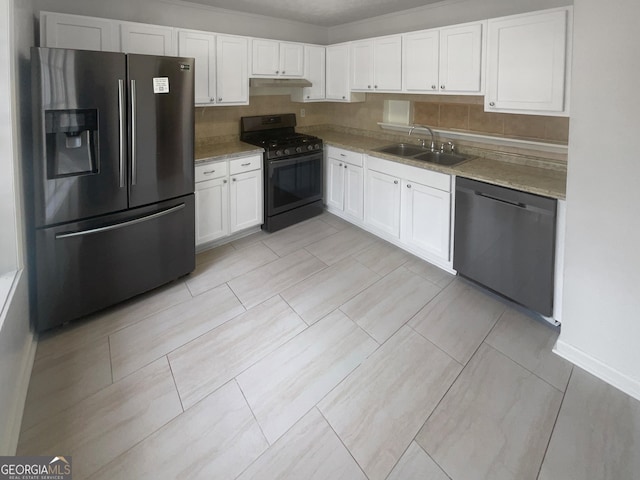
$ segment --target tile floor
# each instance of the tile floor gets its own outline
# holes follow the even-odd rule
[[[163,288],[43,336],[39,344],[25,410],[18,454],[73,455],[74,479],[226,479],[515,480],[628,480],[640,478],[640,403],[560,359],[551,352],[558,332],[511,305],[327,213],[274,234],[258,233],[198,255],[196,272]]]

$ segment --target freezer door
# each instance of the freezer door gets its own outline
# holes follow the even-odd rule
[[[94,312],[171,281],[192,271],[195,267],[194,197],[190,195],[174,200],[81,222],[77,222],[37,230],[35,234],[36,279],[32,305],[36,331],[42,331]]]
[[[162,57],[132,54],[127,56],[130,105],[129,113],[130,123],[130,207],[141,206],[194,192],[194,60],[190,58]]]
[[[34,221],[36,227],[83,219],[127,208],[126,125],[126,57],[119,53],[42,48],[32,48],[32,63],[34,136],[34,157],[32,162],[24,162],[27,188],[32,190]]]

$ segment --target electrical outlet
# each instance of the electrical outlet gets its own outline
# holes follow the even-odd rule
[[[304,108],[303,107],[300,111],[300,117],[303,118],[304,118],[306,113]]]

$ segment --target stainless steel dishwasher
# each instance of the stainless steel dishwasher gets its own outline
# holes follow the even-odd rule
[[[459,274],[546,316],[551,316],[553,310],[555,237],[557,200],[459,177],[456,180],[454,259],[453,265]]]

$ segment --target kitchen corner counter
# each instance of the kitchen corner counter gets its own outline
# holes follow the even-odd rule
[[[231,142],[218,143],[201,146],[196,146],[195,153],[195,163],[197,164],[220,160],[236,158],[250,154],[261,154],[265,151],[259,147],[239,141],[229,141]]]
[[[330,130],[319,130],[312,133],[323,139],[324,144],[355,151],[392,161],[439,172],[468,178],[544,196],[559,199],[566,199],[566,170],[557,168],[530,165],[521,160],[517,155],[513,155],[513,161],[507,161],[475,156],[456,166],[446,167],[431,163],[377,152],[376,149],[395,142],[386,139],[335,132]],[[500,151],[500,156],[505,158],[510,156]]]

